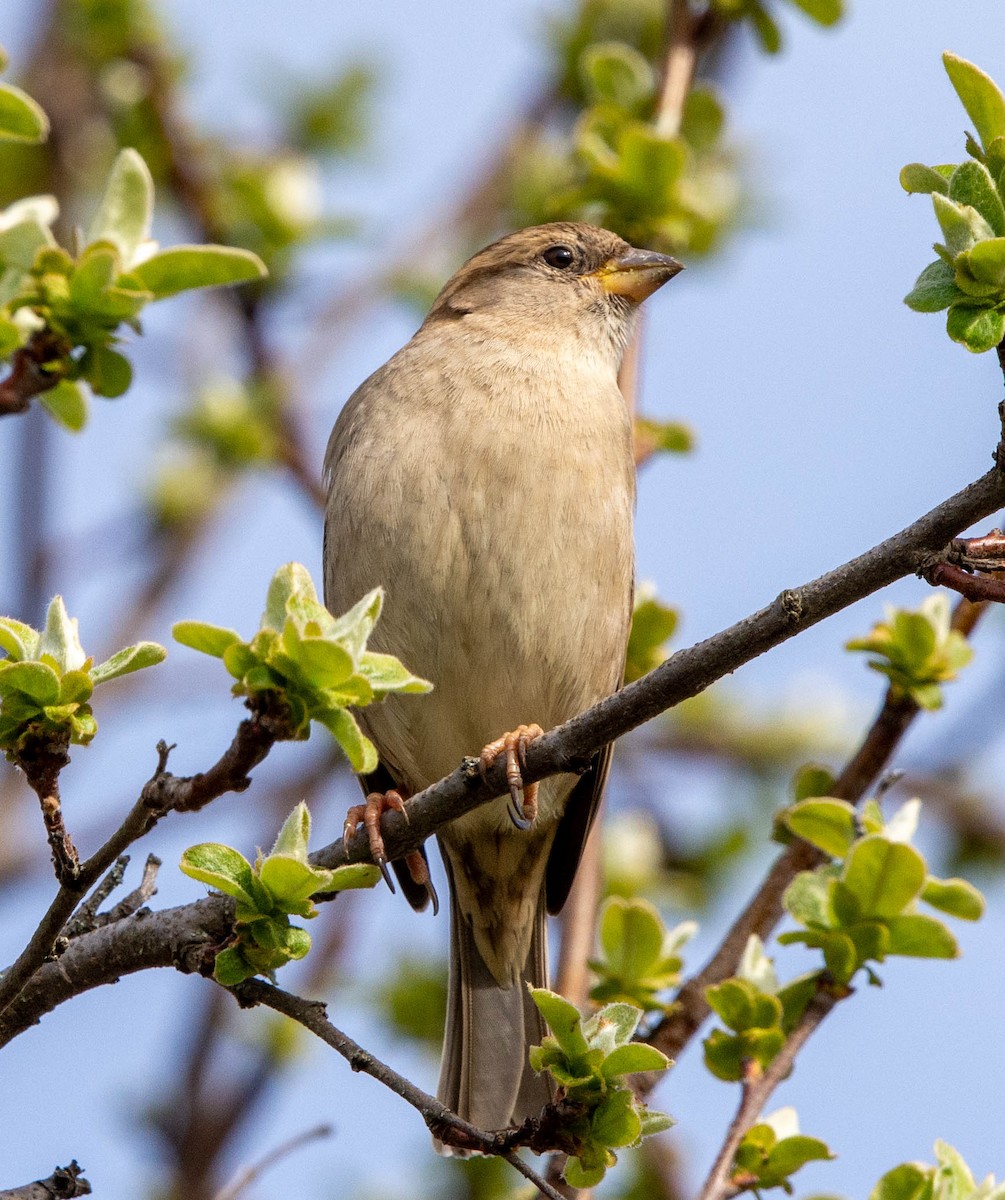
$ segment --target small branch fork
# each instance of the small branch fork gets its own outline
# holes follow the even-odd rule
[[[747,1072],[742,1084],[741,1102],[721,1148],[697,1200],[725,1200],[755,1181],[735,1177],[733,1173],[734,1158],[745,1134],[756,1122],[773,1091],[791,1072],[797,1055],[808,1039],[839,1001],[853,993],[847,987],[839,988],[824,982],[810,1002],[799,1022],[769,1066],[763,1071],[752,1062],[747,1064]]]
[[[158,766],[121,825],[94,855],[79,865],[74,858],[73,870],[61,880],[61,887],[29,942],[15,963],[0,978],[0,1015],[5,1010],[49,956],[80,900],[131,844],[151,830],[169,811],[196,811],[224,793],[245,791],[251,784],[249,772],[265,758],[276,741],[291,737],[287,712],[274,693],[259,693],[249,705],[253,715],[242,721],[231,745],[209,771],[189,777],[176,777],[166,770],[170,747],[162,741],[158,745]]]
[[[924,578],[934,586],[945,586],[957,592],[973,602],[1005,602],[1005,534],[998,528],[983,536],[953,539],[945,556],[924,571]]]
[[[433,1136],[444,1143],[468,1150],[501,1156],[534,1185],[549,1200],[565,1200],[563,1196],[517,1156],[516,1149],[525,1145],[540,1152],[562,1147],[560,1130],[563,1120],[559,1112],[554,1120],[528,1121],[518,1129],[497,1133],[483,1131],[460,1118],[434,1097],[426,1093],[356,1043],[328,1020],[324,1003],[299,997],[258,979],[250,979],[232,990],[242,1008],[263,1004],[298,1022],[345,1058],[353,1071],[366,1073],[398,1095],[419,1112]]]
[[[27,411],[33,398],[54,388],[61,379],[60,371],[48,368],[69,353],[70,347],[63,338],[46,328],[34,332],[27,342],[12,355],[10,372],[0,383],[0,416],[17,414]]]

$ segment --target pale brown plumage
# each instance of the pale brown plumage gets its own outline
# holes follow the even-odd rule
[[[638,303],[681,269],[671,258],[634,250],[614,234],[584,224],[558,223],[519,231],[478,253],[448,281],[416,336],[353,393],[335,425],[326,456],[325,592],[327,605],[338,614],[379,583],[387,589],[386,605],[371,642],[435,684],[428,697],[393,697],[359,715],[382,757],[379,785],[413,793],[439,779],[488,742],[526,721],[551,729],[619,687],[631,614],[634,487],[631,421],[616,381]],[[517,830],[501,798],[443,827],[439,839],[451,892],[451,957],[449,1007],[439,1091],[442,1101],[478,1126],[497,1129],[534,1114],[551,1098],[547,1084],[526,1067],[526,1049],[544,1033],[524,984],[547,985],[544,917],[564,904],[605,781],[609,754],[603,754],[585,777],[559,776],[541,783],[538,816],[529,831]],[[404,877],[407,894],[418,907],[425,899]]]

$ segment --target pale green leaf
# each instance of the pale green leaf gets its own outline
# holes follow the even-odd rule
[[[183,853],[179,868],[187,875],[237,899],[252,908],[256,907],[255,896],[256,891],[251,864],[238,851],[227,845],[216,843],[202,843],[189,848]]]
[[[261,279],[267,275],[267,269],[259,257],[252,252],[238,248],[215,245],[179,245],[160,251],[132,268],[132,273],[157,300],[189,290],[207,287],[228,286]]]
[[[156,643],[144,641],[118,651],[107,660],[93,668],[91,674],[93,681],[96,685],[127,674],[156,665],[166,658],[167,652],[164,647]]]
[[[950,52],[944,52],[943,59],[945,69],[984,146],[988,146],[995,138],[1005,134],[1005,98],[995,82],[983,71],[972,63]]]
[[[0,84],[0,141],[11,141],[23,143],[39,143],[47,138],[49,130],[49,122],[46,114],[39,104],[22,90],[9,84]]]
[[[305,801],[300,801],[294,808],[286,819],[272,847],[271,854],[283,854],[291,856],[302,862],[306,862],[311,826],[311,817]]]
[[[57,665],[60,672],[79,669],[85,662],[87,657],[80,643],[77,619],[69,617],[61,596],[56,595],[48,606],[45,626],[38,647],[38,656],[49,655]]]
[[[153,211],[154,191],[153,179],[145,161],[135,149],[127,148],[120,151],[111,169],[102,201],[87,234],[87,242],[110,241],[119,248],[125,267],[130,266],[140,245],[149,239]]]

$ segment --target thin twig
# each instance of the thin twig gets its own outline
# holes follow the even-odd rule
[[[16,751],[15,760],[39,800],[57,881],[62,885],[72,885],[77,877],[79,866],[79,857],[63,818],[59,788],[59,774],[69,762],[69,733],[52,735],[40,733],[28,736]]]
[[[63,884],[21,955],[0,979],[0,1014],[4,1011],[52,951],[53,944],[83,896],[116,859],[170,811],[196,811],[226,792],[242,792],[251,784],[249,772],[265,758],[277,740],[290,735],[285,706],[270,707],[269,693],[258,693],[250,717],[241,723],[231,745],[209,771],[190,777],[177,777],[165,770],[169,749],[163,741],[158,746],[159,765],[121,825],[98,851],[82,864],[71,880]]]
[[[51,1176],[46,1179],[11,1189],[0,1190],[0,1200],[70,1200],[91,1194],[91,1185],[82,1175],[82,1169],[74,1159],[67,1167],[57,1167]]]
[[[740,1189],[730,1178],[736,1154],[744,1135],[756,1121],[768,1099],[778,1084],[790,1074],[798,1053],[811,1035],[840,1000],[851,994],[848,988],[838,989],[824,985],[817,991],[794,1029],[779,1052],[764,1071],[760,1072],[751,1066],[743,1083],[740,1105],[697,1200],[724,1200]]]
[[[827,857],[804,841],[795,840],[777,859],[751,900],[737,918],[703,969],[685,982],[676,995],[671,1013],[653,1030],[648,1040],[673,1060],[677,1058],[711,1012],[706,997],[707,988],[733,976],[752,933],[765,939],[782,917],[782,896],[798,873],[818,867]],[[888,691],[878,714],[859,747],[830,789],[831,796],[857,804],[879,777],[920,710],[914,700]],[[953,614],[953,627],[968,637],[984,609],[962,599]],[[638,1076],[640,1094],[647,1094],[658,1081],[657,1075]]]
[[[263,1004],[297,1021],[344,1057],[353,1071],[366,1073],[387,1087],[417,1110],[436,1139],[486,1153],[500,1153],[550,1200],[564,1200],[561,1196],[526,1164],[519,1163],[508,1144],[511,1140],[481,1130],[454,1114],[436,1098],[424,1092],[410,1081],[364,1049],[330,1022],[323,1003],[297,997],[259,979],[246,980],[233,991],[242,1007]]]
[[[62,935],[68,939],[79,936],[96,928],[98,911],[104,902],[122,883],[130,859],[128,855],[120,855],[94,890],[80,905],[73,917],[63,929]]]
[[[70,346],[64,339],[46,328],[34,332],[25,345],[16,350],[11,358],[11,368],[8,374],[0,383],[0,416],[22,413],[28,409],[33,398],[54,388],[63,375],[52,367],[70,352]]]
[[[214,1195],[213,1200],[237,1200],[241,1193],[270,1168],[310,1142],[327,1138],[333,1135],[333,1127],[328,1124],[320,1124],[289,1139],[271,1151],[256,1163],[239,1171],[231,1182]]]

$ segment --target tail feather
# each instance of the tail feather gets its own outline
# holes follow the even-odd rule
[[[451,887],[450,965],[447,1016],[438,1093],[440,1101],[479,1128],[490,1130],[505,1128],[537,1114],[553,1097],[549,1078],[533,1073],[527,1061],[528,1048],[542,1039],[546,1030],[526,986],[547,987],[547,952],[543,896],[537,912],[527,960],[518,978],[501,988],[479,954],[471,928],[457,904],[455,888]]]

